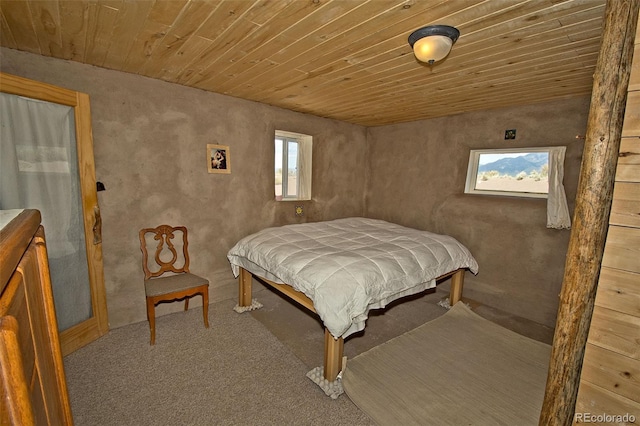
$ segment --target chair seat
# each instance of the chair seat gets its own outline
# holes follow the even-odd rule
[[[209,285],[209,281],[206,279],[191,273],[183,273],[179,274],[145,280],[145,290],[146,296],[150,296],[152,297],[183,290],[204,285]]]

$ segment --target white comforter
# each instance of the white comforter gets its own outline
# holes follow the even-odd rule
[[[309,297],[325,326],[334,337],[345,337],[364,328],[369,310],[384,307],[387,303],[404,296],[417,293],[435,286],[435,278],[458,268],[467,268],[477,274],[478,264],[468,250],[452,237],[409,228],[380,220],[361,218],[347,218],[324,222],[290,225],[266,229],[242,239],[229,251],[228,256],[234,275],[238,276],[240,267],[277,283],[285,283]]]

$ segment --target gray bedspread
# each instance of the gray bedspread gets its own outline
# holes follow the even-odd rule
[[[475,274],[478,270],[477,263],[466,247],[451,237],[405,227],[380,220],[361,218],[347,218],[322,222],[290,225],[265,229],[242,239],[229,251],[228,256],[234,275],[238,276],[240,267],[277,283],[286,284],[303,293],[313,301],[315,309],[325,326],[334,337],[345,337],[364,328],[369,310],[386,306],[391,301],[435,286],[435,278],[460,268],[467,268]]]

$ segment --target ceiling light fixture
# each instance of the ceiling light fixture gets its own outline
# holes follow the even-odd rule
[[[421,28],[415,31],[409,36],[408,41],[414,52],[415,57],[422,62],[432,64],[445,58],[449,53],[453,44],[456,42],[460,34],[459,30],[453,27],[444,25],[434,25]]]

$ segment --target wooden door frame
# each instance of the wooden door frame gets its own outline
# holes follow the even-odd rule
[[[63,355],[66,355],[104,335],[109,331],[105,289],[101,237],[101,222],[97,196],[90,104],[89,98],[87,94],[12,75],[0,72],[0,92],[12,94],[68,106],[74,108],[76,139],[78,155],[85,239],[93,316],[86,320],[60,333],[60,338]]]

